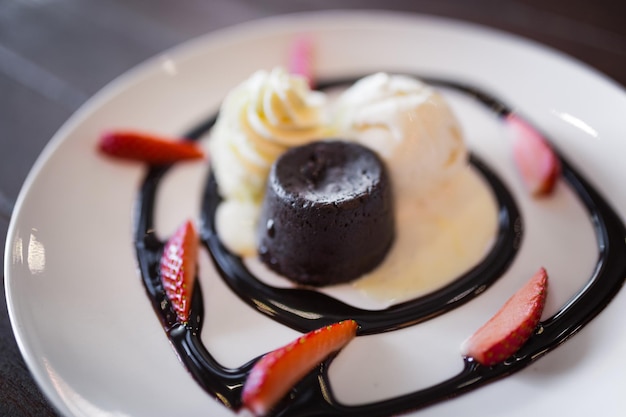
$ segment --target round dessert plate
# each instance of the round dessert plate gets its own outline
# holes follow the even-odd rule
[[[468,24],[436,18],[376,12],[325,12],[272,18],[216,32],[166,52],[117,79],[87,103],[58,132],[35,164],[20,194],[7,238],[5,271],[7,304],[16,338],[27,363],[41,389],[63,416],[231,416],[235,414],[203,391],[179,361],[151,305],[139,273],[132,236],[135,203],[146,172],[143,165],[113,161],[95,152],[100,133],[117,128],[135,128],[167,135],[182,135],[215,113],[226,93],[256,70],[286,64],[290,42],[301,33],[309,34],[315,43],[315,72],[320,78],[351,77],[379,71],[412,73],[470,83],[498,96],[535,124],[625,219],[626,197],[622,114],[626,113],[626,95],[620,86],[590,68],[559,53],[510,35]],[[510,152],[510,138],[503,125],[467,97],[444,90],[461,121],[469,147],[495,171],[514,196],[524,219],[525,234],[519,253],[506,273],[489,290],[453,311],[419,325],[388,333],[358,337],[333,361],[329,375],[335,396],[347,405],[378,401],[432,386],[462,370],[461,343],[483,323],[542,265],[552,277],[544,319],[560,309],[586,282],[596,265],[598,248],[591,221],[574,192],[561,180],[553,197],[540,200],[530,197],[517,176]],[[554,415],[583,416],[604,411],[614,415],[626,413],[625,334],[619,324],[626,315],[626,294],[622,290],[596,318],[561,346],[518,373],[468,393],[407,414],[447,417],[463,415],[502,416]],[[216,275],[209,256],[204,252],[200,259],[201,283],[206,309],[202,338],[208,349],[223,366],[236,367],[295,338],[298,333],[258,313],[234,295]],[[186,218],[198,219],[208,165],[205,161],[176,165],[166,177],[156,200],[156,233],[166,237]],[[349,287],[337,291],[349,293],[355,288]]]

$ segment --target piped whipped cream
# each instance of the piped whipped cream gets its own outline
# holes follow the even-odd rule
[[[213,168],[218,184],[220,194],[226,199],[260,201],[270,167],[276,159],[290,147],[299,145],[328,136],[328,129],[326,95],[318,91],[312,91],[303,77],[291,75],[281,68],[275,68],[270,72],[258,71],[231,92],[224,101],[209,143],[209,148],[212,156]]]

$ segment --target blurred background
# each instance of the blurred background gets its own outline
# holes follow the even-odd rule
[[[381,9],[440,16],[471,22],[506,31],[547,45],[586,63],[622,85],[626,85],[626,1],[615,0],[309,0],[0,0],[0,236],[3,258],[5,238],[13,205],[28,171],[47,142],[64,121],[85,101],[114,78],[150,57],[185,41],[214,30],[260,18],[289,13],[330,9]],[[4,296],[0,296],[0,416],[56,416],[33,381],[21,357],[10,327]]]

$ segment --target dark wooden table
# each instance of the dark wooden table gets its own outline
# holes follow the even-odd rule
[[[326,9],[386,9],[444,16],[477,23],[511,32],[551,46],[588,64],[626,86],[626,2],[619,0],[386,0],[268,0],[264,1],[246,0],[0,0],[0,236],[4,242],[14,202],[27,173],[41,150],[57,129],[85,100],[118,75],[163,50],[202,34],[230,25],[277,14]],[[5,298],[0,295],[0,416],[49,416],[56,415],[33,381],[16,345],[7,314]],[[3,262],[4,245],[0,258]]]

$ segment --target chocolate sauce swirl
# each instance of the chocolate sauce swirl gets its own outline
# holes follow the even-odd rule
[[[626,275],[626,230],[618,215],[587,180],[559,154],[562,167],[562,177],[576,193],[589,214],[596,236],[598,255],[596,266],[586,285],[554,315],[543,322],[525,345],[507,361],[490,367],[483,366],[469,359],[464,359],[464,368],[460,373],[431,387],[383,401],[354,406],[343,405],[334,398],[327,371],[334,355],[308,374],[274,410],[274,416],[351,416],[368,417],[396,415],[420,409],[436,402],[451,398],[522,369],[566,341],[603,310],[623,285]],[[499,230],[491,251],[477,266],[445,287],[429,294],[382,310],[371,311],[354,307],[311,289],[296,288],[280,289],[263,284],[247,270],[241,260],[223,247],[215,231],[214,213],[219,201],[215,182],[211,175],[208,179],[202,205],[202,227],[200,232],[203,243],[209,251],[222,278],[240,298],[270,318],[302,332],[347,318],[355,319],[360,325],[358,335],[390,331],[417,324],[456,308],[481,293],[501,276],[511,264],[521,243],[522,233],[521,217],[514,200],[506,187],[488,167],[474,155],[470,160],[492,188],[499,207]],[[202,343],[200,336],[204,314],[204,305],[200,286],[196,281],[191,308],[191,317],[187,325],[179,324],[161,285],[158,270],[159,258],[165,244],[153,234],[153,215],[157,190],[169,167],[150,167],[139,192],[134,231],[136,251],[145,288],[166,333],[184,365],[203,388],[227,407],[235,410],[241,407],[241,389],[248,373],[258,358],[237,368],[227,368],[218,363]],[[427,83],[464,93],[488,108],[498,117],[505,117],[513,112],[503,101],[483,90],[451,80],[419,77]],[[207,132],[215,122],[216,117],[212,117],[185,135],[190,140],[196,140]],[[319,83],[320,89],[348,85],[360,77]]]

